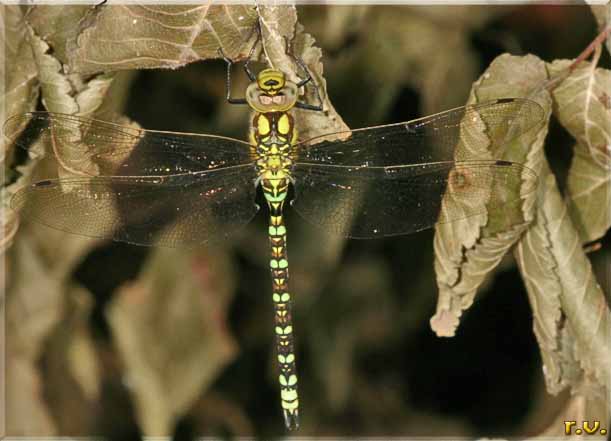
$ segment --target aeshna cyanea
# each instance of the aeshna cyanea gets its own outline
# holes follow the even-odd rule
[[[302,217],[327,231],[361,239],[411,233],[442,223],[467,218],[527,197],[522,182],[536,182],[536,175],[525,166],[502,159],[503,147],[543,121],[543,110],[537,103],[525,99],[507,98],[459,108],[407,122],[331,134],[297,142],[291,109],[321,110],[321,106],[299,102],[299,90],[312,80],[301,60],[296,60],[308,77],[297,83],[288,80],[280,70],[264,69],[255,76],[246,68],[251,81],[244,99],[230,99],[230,63],[228,59],[227,92],[228,102],[249,105],[254,111],[250,143],[220,136],[138,129],[66,114],[36,112],[10,117],[3,129],[9,139],[26,149],[40,139],[56,153],[62,145],[59,161],[74,177],[40,180],[16,192],[10,203],[23,217],[62,231],[140,245],[193,246],[227,236],[250,221],[260,208],[255,203],[257,187],[261,186],[270,214],[269,233],[276,342],[282,406],[287,428],[298,427],[298,402],[285,229],[283,210],[290,184],[294,189],[293,207]],[[469,156],[461,146],[483,137],[488,156]]]

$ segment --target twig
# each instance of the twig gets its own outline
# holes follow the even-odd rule
[[[575,69],[577,65],[589,57],[592,52],[601,46],[604,41],[611,32],[611,24],[609,24],[604,30],[600,32],[598,36],[588,45],[569,67],[571,71]]]
[[[596,38],[582,51],[569,67],[555,77],[550,79],[544,84],[544,88],[550,91],[559,85],[565,79],[584,61],[594,52],[593,63],[596,65],[601,54],[601,46],[604,41],[611,32],[611,25],[608,25],[604,30],[600,32]]]

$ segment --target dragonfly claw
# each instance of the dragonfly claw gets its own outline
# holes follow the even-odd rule
[[[228,58],[221,47],[219,47],[217,53],[218,51],[219,56],[228,64],[232,66],[233,62],[229,57]]]
[[[285,409],[284,408],[283,412],[286,428],[289,430],[295,430],[299,428],[299,419],[298,410],[296,409],[291,412],[290,412]]]

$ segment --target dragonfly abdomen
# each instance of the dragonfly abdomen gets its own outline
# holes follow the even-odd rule
[[[298,424],[298,406],[297,377],[294,350],[292,316],[291,311],[291,297],[288,286],[289,275],[286,245],[286,229],[283,218],[282,209],[287,192],[282,192],[277,197],[265,192],[270,210],[269,236],[271,257],[270,264],[272,283],[272,297],[274,305],[275,327],[277,358],[280,370],[279,379],[281,394],[281,403],[287,427],[296,428]]]
[[[291,178],[290,171],[292,167],[290,152],[295,135],[293,118],[286,112],[256,113],[253,122],[252,138],[255,144],[260,182],[270,213],[269,233],[270,251],[270,266],[272,282],[272,297],[274,305],[276,351],[279,368],[279,378],[281,398],[281,405],[287,427],[294,429],[298,427],[298,406],[297,375],[294,350],[293,331],[291,308],[291,297],[288,286],[289,275],[286,245],[286,229],[283,218],[283,208]]]

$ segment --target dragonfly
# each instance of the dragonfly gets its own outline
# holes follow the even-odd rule
[[[281,71],[267,67],[255,75],[246,62],[245,69],[250,81],[243,98],[232,98],[231,85],[232,60],[224,57],[227,64],[226,98],[229,103],[249,106],[253,112],[249,142],[215,135],[146,130],[68,114],[33,112],[10,117],[3,128],[8,140],[26,149],[33,145],[47,145],[71,176],[38,180],[18,190],[11,198],[11,205],[22,217],[65,232],[147,246],[192,247],[230,236],[250,222],[260,207],[254,202],[260,187],[270,216],[268,228],[276,352],[281,407],[287,429],[299,427],[299,405],[287,249],[287,232],[283,213],[292,186],[291,206],[301,217],[329,232],[353,238],[375,238],[412,233],[440,224],[466,219],[526,198],[521,182],[538,178],[527,166],[501,158],[505,147],[543,121],[543,110],[536,102],[520,98],[505,98],[458,108],[411,121],[328,134],[305,140],[298,140],[293,109],[315,112],[324,110],[318,89],[302,59],[294,58],[305,74],[296,83]],[[498,154],[473,158],[466,152],[469,138],[485,142],[486,151]],[[304,102],[306,86],[315,88],[319,104]]]

